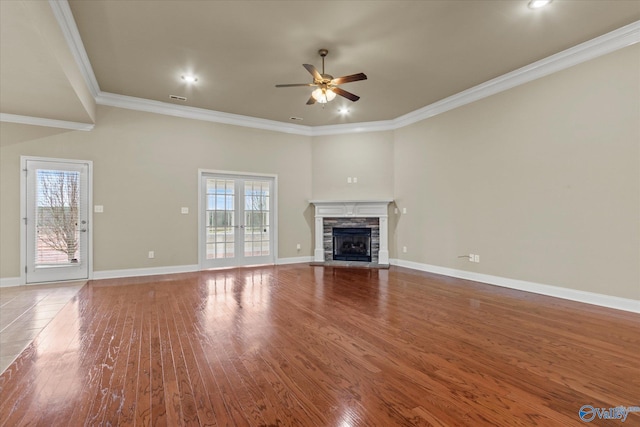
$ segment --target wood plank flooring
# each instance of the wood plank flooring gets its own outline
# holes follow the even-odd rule
[[[388,270],[312,266],[303,264],[97,281],[87,283],[0,377],[0,424],[4,426],[80,426],[84,425],[157,426],[203,425],[216,426],[583,426],[578,411],[584,404],[600,408],[640,406],[640,315],[394,267]],[[630,413],[624,425],[640,425],[640,413]]]

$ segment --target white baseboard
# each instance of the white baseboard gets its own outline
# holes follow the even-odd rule
[[[419,263],[396,259],[391,259],[390,264],[412,269],[439,274],[452,277],[470,280],[503,287],[554,297],[611,308],[631,312],[640,313],[640,300],[630,299],[560,287],[484,274]]]
[[[195,266],[177,266],[173,267],[145,268],[132,269],[114,270],[97,271],[92,274],[91,279],[107,279],[129,277],[179,273],[184,272],[197,271],[197,265],[194,270],[189,268]],[[12,277],[10,278],[0,278],[0,288],[5,287],[21,286],[23,284],[20,277]]]
[[[181,273],[194,272],[201,270],[197,264],[195,265],[188,265],[172,266],[148,268],[139,268],[116,270],[94,271],[92,278],[96,280],[101,279],[107,279],[131,277]],[[286,264],[306,263],[312,261],[312,257],[296,257],[292,258],[281,258],[276,261],[277,265]]]
[[[276,264],[278,265],[289,264],[308,263],[313,262],[313,257],[311,256],[305,256],[303,257],[299,257],[281,258],[277,259]]]
[[[397,259],[391,259],[389,264],[403,267],[458,278],[549,296],[626,311],[640,313],[640,300],[624,298],[561,287],[490,275]],[[93,279],[103,279],[194,272],[199,270],[198,265],[184,265],[163,267],[98,271],[93,273]],[[314,261],[312,256],[281,258],[276,261],[276,265],[307,263]],[[20,277],[0,278],[0,288],[18,286],[22,285]]]
[[[18,286],[22,285],[20,277],[10,277],[6,278],[0,278],[0,288],[5,287],[11,287]]]
[[[148,268],[140,268],[116,270],[94,271],[92,278],[95,280],[100,279],[106,279],[130,277],[170,274],[182,273],[199,271],[199,265],[181,265],[179,266],[171,266]]]

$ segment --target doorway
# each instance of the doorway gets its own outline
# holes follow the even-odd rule
[[[24,284],[88,279],[91,263],[89,210],[90,200],[92,163],[88,161],[65,160],[22,157],[22,183],[21,187],[22,201],[21,205],[22,231],[22,257],[24,269]]]
[[[275,237],[277,233],[275,209],[276,203],[276,177],[268,175],[256,175],[208,172],[200,171],[199,204],[199,255],[200,269],[268,264],[274,264],[276,259],[275,248]]]

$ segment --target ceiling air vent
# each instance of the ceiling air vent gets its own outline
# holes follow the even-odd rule
[[[289,118],[291,119],[289,120],[296,121],[301,121],[304,119],[302,118],[293,116]]]
[[[169,98],[173,100],[184,101],[185,101],[188,99],[185,97],[173,95],[169,95]]]

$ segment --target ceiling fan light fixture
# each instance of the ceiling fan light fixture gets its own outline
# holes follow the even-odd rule
[[[330,89],[319,88],[315,90],[314,90],[311,95],[318,103],[322,103],[323,104],[332,101],[336,96],[335,92],[334,92]]]

